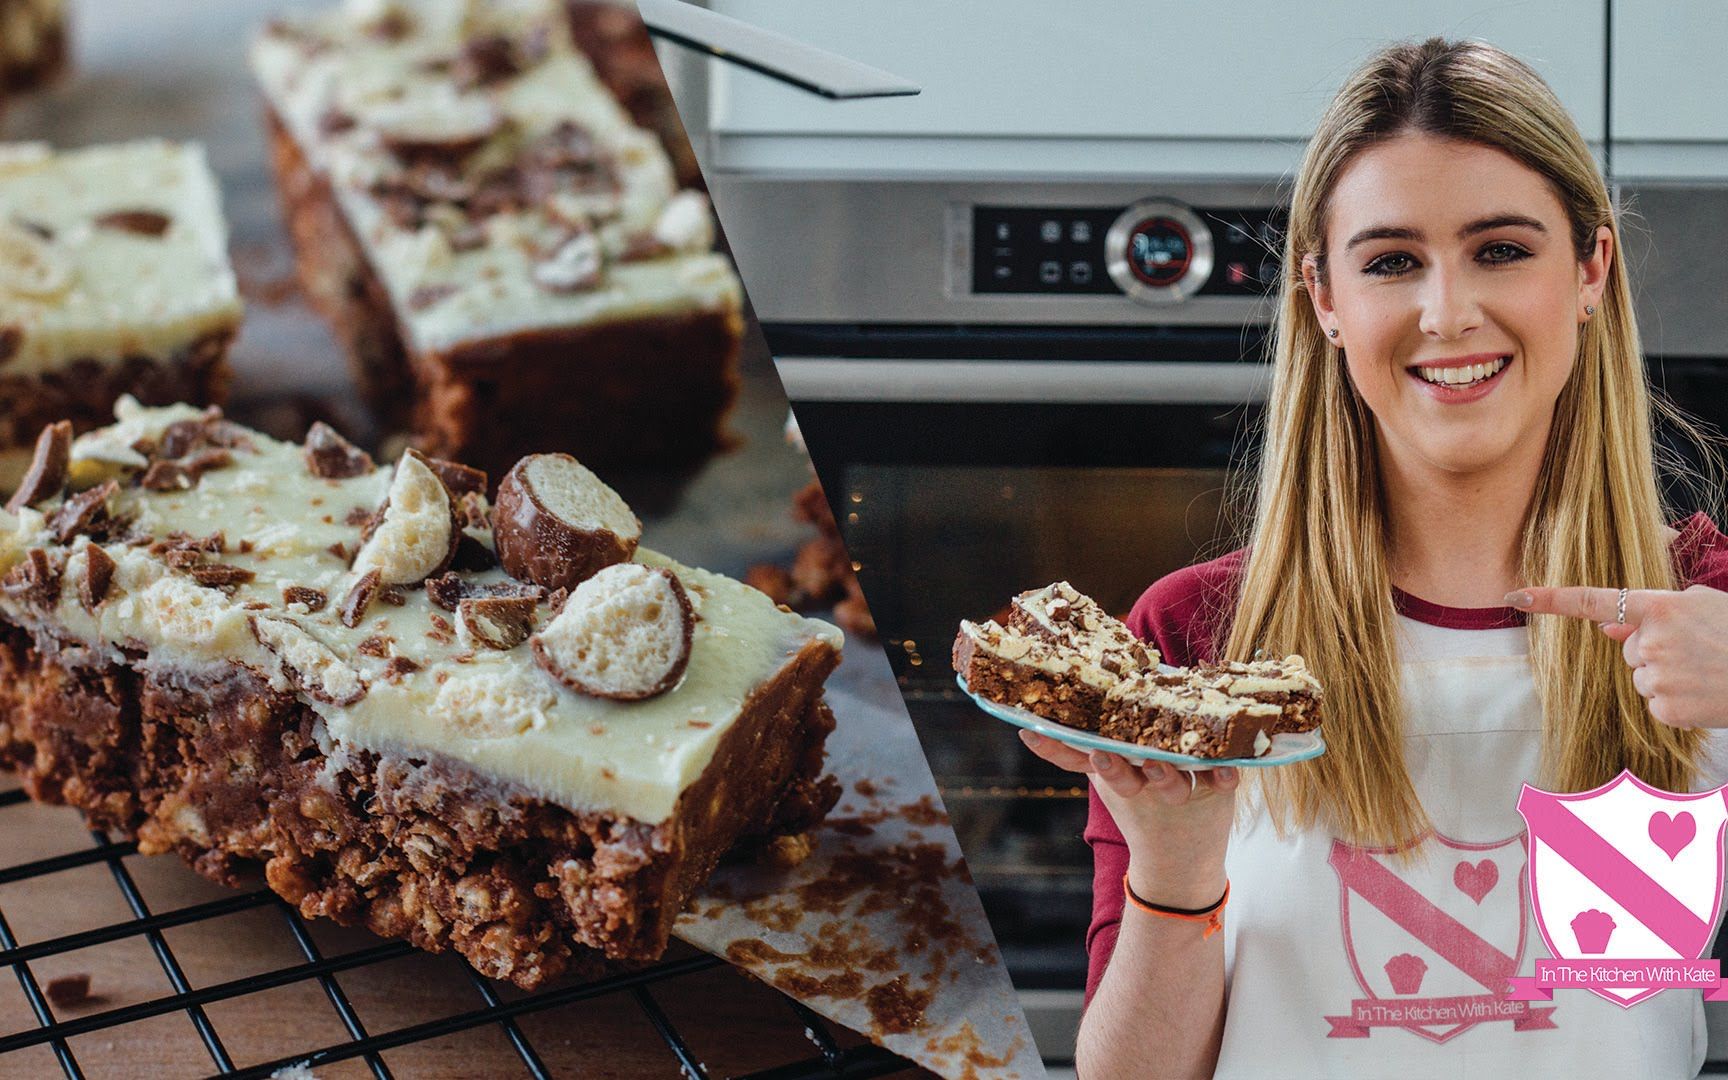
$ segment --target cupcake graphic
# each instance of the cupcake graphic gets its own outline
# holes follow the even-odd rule
[[[1605,952],[1609,939],[1616,926],[1614,919],[1609,914],[1593,908],[1581,912],[1572,919],[1571,925],[1580,951],[1585,954],[1599,955]]]
[[[1393,957],[1385,963],[1384,969],[1390,980],[1395,993],[1401,995],[1418,993],[1427,970],[1427,964],[1422,958],[1413,954],[1405,953]]]

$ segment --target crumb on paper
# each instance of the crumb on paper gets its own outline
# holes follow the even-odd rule
[[[83,1003],[90,998],[91,976],[87,973],[74,973],[51,978],[46,985],[45,993],[51,1003],[60,1008],[69,1008]]]
[[[298,1062],[278,1069],[270,1074],[270,1080],[318,1080],[308,1062]]]

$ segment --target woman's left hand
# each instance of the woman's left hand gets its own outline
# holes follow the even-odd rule
[[[1525,612],[1586,618],[1598,623],[1605,634],[1619,642],[1639,693],[1646,699],[1653,718],[1675,727],[1728,727],[1728,592],[1694,585],[1683,591],[1627,590],[1623,622],[1619,619],[1619,589],[1584,587],[1529,587],[1507,596],[1508,604]]]

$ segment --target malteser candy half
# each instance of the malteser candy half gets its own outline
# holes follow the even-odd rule
[[[382,586],[415,584],[446,569],[455,555],[460,532],[454,504],[443,481],[421,457],[406,453],[399,461],[390,486],[381,521],[356,554],[352,569],[357,577],[378,569]]]
[[[628,563],[603,568],[573,590],[557,617],[529,641],[538,664],[569,688],[590,696],[635,701],[662,693],[676,685],[688,665],[694,633],[695,612],[679,579],[669,570]]]
[[[72,425],[70,421],[63,420],[46,425],[38,436],[32,462],[20,485],[6,505],[6,511],[13,513],[58,493],[65,484],[69,469],[72,438]]]
[[[588,469],[566,454],[538,454],[521,459],[501,481],[493,517],[495,547],[506,573],[550,590],[572,589],[604,567],[630,560],[641,536],[641,525],[622,498]]]

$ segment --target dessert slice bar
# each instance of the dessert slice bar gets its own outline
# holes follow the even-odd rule
[[[1263,755],[1271,746],[1270,733],[1281,712],[1277,706],[1237,697],[1196,685],[1171,686],[1166,678],[1138,676],[1120,681],[1108,695],[1099,731],[1106,737],[1170,752],[1205,758],[1249,758]]]
[[[0,106],[7,95],[39,88],[51,81],[65,68],[68,55],[64,0],[0,0]]]
[[[566,0],[573,38],[594,66],[598,76],[629,113],[636,124],[659,135],[662,146],[673,165],[677,181],[684,187],[701,187],[705,184],[692,145],[684,128],[658,55],[641,17],[631,0]]]
[[[58,448],[51,438],[0,532],[0,759],[18,770],[35,798],[82,807],[93,825],[135,837],[144,853],[178,852],[201,873],[227,883],[260,866],[268,885],[302,910],[465,956],[482,973],[532,988],[563,972],[659,956],[675,919],[725,852],[811,827],[839,794],[821,773],[824,742],[834,722],[822,694],[843,640],[837,628],[783,611],[754,589],[637,546],[635,518],[595,476],[560,454],[530,460],[512,481],[518,513],[493,513],[484,473],[412,452],[383,466],[321,425],[300,445],[280,442],[188,405],[152,409],[122,398],[115,423]]]
[[[953,650],[953,665],[971,691],[991,701],[1028,710],[1041,717],[1078,729],[1097,730],[1104,709],[1106,696],[1119,677],[1077,652],[1045,639],[1021,633],[992,621],[979,624],[963,620]]]
[[[1190,669],[1189,678],[1193,685],[1218,691],[1227,695],[1279,706],[1280,718],[1271,728],[1272,733],[1305,732],[1317,729],[1321,723],[1322,687],[1300,655],[1293,654],[1281,659],[1265,659],[1246,662],[1227,662],[1202,664]]]
[[[1016,632],[1044,639],[1080,654],[1090,662],[1122,677],[1156,669],[1160,659],[1156,650],[1138,640],[1124,623],[1105,612],[1094,600],[1075,589],[1065,580],[1019,594],[1012,600],[1009,624]]]
[[[39,143],[0,144],[0,488],[11,490],[30,461],[32,443],[49,423],[68,419],[80,433],[106,423],[122,393],[159,406],[182,400],[204,405],[222,400],[228,383],[227,352],[243,313],[229,261],[218,189],[201,146],[146,141],[59,152]]]
[[[729,260],[713,251],[715,228],[706,195],[679,189],[657,136],[636,126],[572,41],[568,14],[560,0],[367,0],[272,24],[252,49],[253,66],[266,94],[276,170],[303,285],[347,349],[363,391],[388,421],[411,426],[418,448],[501,472],[526,452],[566,451],[591,464],[694,461],[728,444],[724,421],[737,393],[742,294]]]

